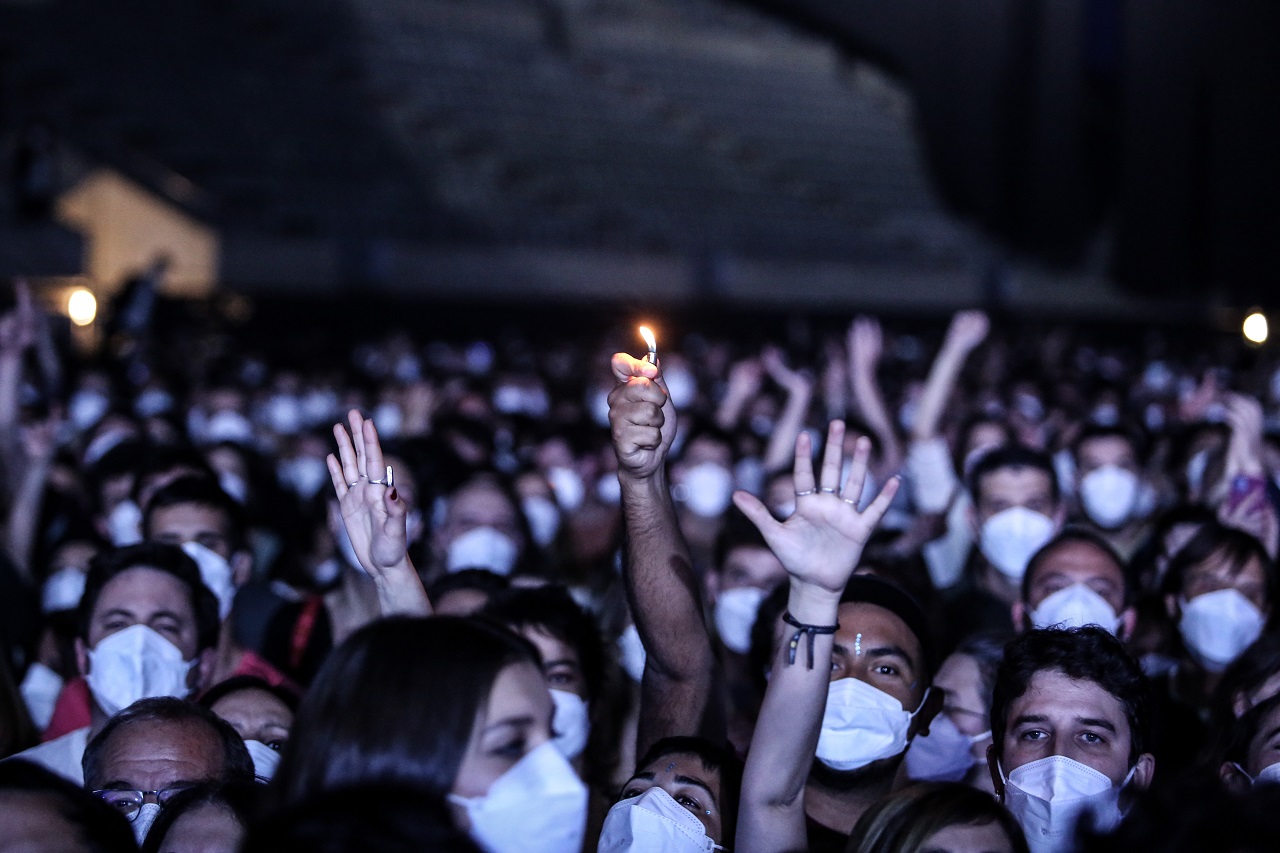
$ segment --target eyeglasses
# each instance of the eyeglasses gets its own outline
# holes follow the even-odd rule
[[[156,802],[163,808],[175,796],[190,788],[190,785],[178,785],[157,791],[125,790],[117,789],[93,790],[93,794],[99,797],[131,821],[136,818],[147,797],[154,796]]]

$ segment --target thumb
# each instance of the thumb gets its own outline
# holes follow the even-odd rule
[[[764,536],[768,537],[773,529],[782,526],[759,499],[747,492],[739,490],[734,492],[732,496],[733,503]]]
[[[626,353],[615,353],[611,360],[611,369],[618,382],[625,382],[632,378],[641,377],[651,379],[658,379],[661,374],[657,365],[650,364],[647,360],[635,358]]]

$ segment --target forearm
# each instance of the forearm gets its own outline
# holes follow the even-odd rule
[[[815,754],[828,690],[834,637],[829,634],[814,636],[811,659],[808,636],[800,635],[792,663],[790,639],[795,630],[788,626],[789,632],[777,652],[753,737],[744,774],[737,839],[739,853],[775,853],[806,848],[804,798],[805,783]],[[796,621],[811,625],[836,625],[839,596],[827,591],[817,591],[793,579],[787,609]]]
[[[36,461],[27,465],[18,487],[10,510],[6,533],[6,548],[20,574],[29,582],[33,582],[31,558],[41,506],[41,500],[45,486],[49,467],[47,461]]]
[[[967,353],[944,343],[929,372],[919,403],[912,431],[912,438],[917,441],[925,441],[938,434],[944,409],[954,390],[966,357]]]
[[[721,429],[728,431],[734,430],[739,424],[746,406],[750,403],[752,395],[741,391],[730,386],[718,406],[714,418],[716,425]]]
[[[415,616],[432,616],[432,610],[427,594],[415,567],[406,554],[403,562],[394,567],[383,569],[376,574],[372,575],[377,592],[380,612],[383,617],[396,615]]]
[[[15,426],[18,422],[19,402],[19,392],[22,368],[21,357],[10,353],[5,353],[0,359],[0,428]]]
[[[899,442],[872,367],[868,365],[854,365],[850,373],[855,405],[869,428],[879,441],[882,449],[882,456],[888,467],[895,470],[901,463],[902,455]]]
[[[765,471],[772,472],[780,470],[788,466],[794,451],[795,441],[802,428],[812,400],[812,386],[807,384],[802,388],[798,388],[789,393],[784,409],[776,423],[765,453],[763,462]]]

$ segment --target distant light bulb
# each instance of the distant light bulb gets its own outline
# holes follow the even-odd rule
[[[97,307],[96,298],[88,289],[78,288],[70,294],[67,306],[67,315],[75,325],[84,327],[94,322],[96,316]]]
[[[1254,312],[1245,318],[1242,329],[1244,337],[1249,341],[1256,344],[1261,344],[1267,341],[1269,334],[1269,327],[1267,319],[1262,313]]]

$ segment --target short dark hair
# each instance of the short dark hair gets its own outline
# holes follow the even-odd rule
[[[211,509],[222,514],[226,523],[228,541],[233,551],[243,550],[245,543],[245,520],[239,504],[221,488],[217,481],[204,476],[188,475],[176,479],[154,493],[144,509],[142,531],[144,538],[150,540],[153,536],[153,521],[155,512],[160,509],[189,504]]]
[[[729,745],[719,746],[705,738],[693,736],[669,736],[656,741],[637,762],[635,773],[663,758],[673,755],[692,755],[698,758],[704,769],[718,774],[720,778],[720,809],[722,817],[722,846],[732,850],[737,821],[738,806],[743,770],[743,762]]]
[[[1277,598],[1275,565],[1262,543],[1248,533],[1214,520],[1204,524],[1178,553],[1171,558],[1162,585],[1162,592],[1167,595],[1180,595],[1184,590],[1185,578],[1188,571],[1219,553],[1223,554],[1233,575],[1239,573],[1251,559],[1258,559],[1262,567],[1268,602],[1275,603]]]
[[[1222,757],[1224,761],[1234,762],[1242,766],[1246,763],[1250,746],[1257,735],[1264,721],[1280,707],[1280,694],[1270,697],[1249,709],[1231,726],[1228,741]]]
[[[273,781],[281,805],[296,804],[326,789],[381,781],[416,785],[441,796],[451,791],[478,717],[501,670],[521,662],[538,667],[538,654],[531,644],[506,629],[474,619],[442,616],[427,618],[390,618],[376,621],[355,632],[329,655],[303,700]]]
[[[506,577],[486,569],[470,568],[444,574],[435,579],[427,588],[428,599],[434,602],[455,591],[470,590],[483,593],[488,599],[510,588],[510,580]]]
[[[80,638],[87,641],[94,609],[104,588],[112,579],[126,571],[137,568],[149,568],[171,575],[188,589],[196,622],[198,652],[216,646],[221,625],[216,597],[202,581],[196,562],[177,546],[150,542],[144,542],[99,553],[91,561],[86,577],[85,590],[77,611],[77,626]]]
[[[102,729],[87,744],[82,760],[82,765],[86,787],[92,789],[102,785],[101,764],[110,738],[122,728],[149,723],[192,723],[207,726],[216,736],[221,744],[224,769],[218,782],[252,782],[256,776],[252,760],[242,739],[232,726],[211,711],[193,702],[172,697],[153,697],[139,700],[111,717]]]
[[[923,670],[920,674],[923,684],[930,684],[937,665],[934,637],[924,610],[912,595],[896,583],[877,576],[866,574],[855,574],[848,580],[839,603],[863,603],[876,605],[892,613],[903,621],[919,642],[922,657],[921,664]]]
[[[1026,603],[1036,573],[1046,560],[1060,547],[1070,544],[1085,544],[1093,547],[1103,553],[1117,569],[1122,579],[1124,601],[1126,605],[1132,602],[1133,594],[1130,574],[1124,560],[1113,547],[1097,534],[1083,527],[1069,526],[1062,530],[1040,548],[1030,559],[1022,579],[1021,598]]]
[[[250,675],[231,676],[217,683],[204,692],[197,700],[198,704],[209,709],[220,700],[228,696],[242,691],[257,690],[270,694],[282,703],[291,711],[296,713],[300,700],[299,693],[283,685],[274,685],[259,677]]]
[[[1117,438],[1128,443],[1134,454],[1136,463],[1141,464],[1144,460],[1146,442],[1142,434],[1135,429],[1123,424],[1110,426],[1097,424],[1092,424],[1083,428],[1072,443],[1071,448],[1072,458],[1078,462],[1081,449],[1086,442],[1102,439]]]
[[[76,849],[90,853],[136,853],[136,843],[128,821],[116,810],[99,798],[46,768],[19,758],[0,761],[0,815],[15,807],[7,802],[12,794],[42,799],[49,803],[61,817],[78,830],[78,838],[59,837],[66,846],[77,844]]]
[[[989,794],[963,783],[943,782],[914,784],[879,800],[859,818],[853,829],[846,849],[855,853],[913,853],[926,847],[925,842],[936,833],[950,826],[998,824],[1015,853],[1027,853],[1028,847],[1022,830],[1012,815]]]
[[[1043,452],[1020,444],[1011,443],[995,448],[983,455],[975,465],[969,476],[968,487],[975,506],[981,503],[983,482],[989,475],[1004,469],[1030,469],[1044,472],[1049,477],[1052,500],[1056,503],[1060,500],[1060,490],[1055,467],[1050,456]]]
[[[216,805],[232,813],[240,825],[246,830],[257,818],[262,808],[265,786],[255,782],[231,782],[227,783],[208,783],[195,785],[173,796],[159,813],[149,830],[141,848],[142,853],[160,853],[167,834],[177,820],[190,811],[206,805]]]
[[[1144,752],[1149,740],[1150,687],[1139,665],[1126,651],[1118,639],[1101,627],[1091,625],[1072,629],[1049,628],[1027,631],[1009,641],[997,671],[993,694],[990,720],[993,740],[998,756],[1003,755],[1003,740],[1008,724],[1007,717],[1014,702],[1026,693],[1034,676],[1041,672],[1058,672],[1072,680],[1094,682],[1122,704],[1129,727],[1131,744],[1130,759],[1131,764]]]

